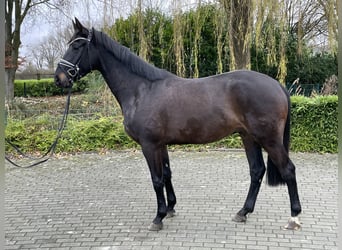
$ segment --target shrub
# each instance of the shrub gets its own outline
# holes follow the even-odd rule
[[[102,117],[97,120],[80,120],[70,117],[66,127],[56,149],[56,152],[66,152],[70,153],[106,150],[123,149],[132,148],[137,146],[135,142],[132,141],[124,131],[122,124],[122,118]],[[6,129],[6,138],[14,144],[28,152],[32,152],[39,151],[43,152],[47,150],[54,140],[57,133],[56,128],[50,124],[53,117],[44,116],[46,117],[33,118],[21,121],[13,120],[8,121]],[[8,145],[7,145],[6,151],[14,152]]]
[[[320,96],[313,98],[309,98],[295,95],[292,99],[291,142],[291,150],[296,151],[306,152],[337,153],[337,106],[338,100],[337,96]],[[66,152],[70,153],[77,152],[134,148],[138,145],[131,140],[125,132],[122,123],[123,120],[121,115],[113,117],[101,117],[101,114],[98,119],[88,120],[80,120],[70,116],[65,129],[57,147],[57,152]],[[56,136],[56,128],[51,126],[52,120],[57,118],[45,115],[20,121],[8,119],[6,130],[6,138],[21,148],[32,152],[39,151],[46,151]],[[227,148],[234,148],[242,146],[241,140],[236,134],[217,142],[205,145],[173,146],[172,148],[188,149]],[[8,146],[5,150],[10,150]]]
[[[338,107],[338,96],[318,96],[314,98],[309,98],[301,96],[293,96],[292,100],[291,141],[291,150],[309,152],[321,152],[336,153],[337,149],[338,123],[337,119]]]
[[[66,131],[64,132],[59,145],[58,146],[58,150],[64,152],[94,151],[98,151],[104,149],[123,149],[132,148],[138,145],[130,139],[123,129],[122,120],[121,118],[117,119],[110,117],[102,117],[97,120],[89,120],[83,121],[71,120]]]
[[[17,97],[25,96],[36,97],[41,97],[59,95],[63,95],[65,91],[61,88],[56,86],[53,78],[46,78],[48,79],[32,80],[15,80],[14,85],[14,95]],[[88,84],[87,78],[83,78],[75,83],[73,86],[73,92],[81,92],[85,90],[87,88]]]

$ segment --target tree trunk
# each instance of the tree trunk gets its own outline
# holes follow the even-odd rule
[[[229,37],[231,61],[230,66],[230,70],[241,69],[251,69],[250,54],[251,32],[252,21],[251,23],[252,4],[251,0],[230,0],[230,26]]]
[[[5,90],[6,96],[5,94],[7,104],[10,105],[14,98],[14,84],[16,68],[12,68],[8,69],[5,69]]]
[[[223,73],[223,55],[224,43],[223,38],[224,40],[223,34],[224,26],[226,23],[224,19],[224,12],[219,8],[216,9],[215,26],[216,43],[217,57],[217,73],[219,74]]]
[[[30,9],[44,3],[46,3],[50,0],[38,1],[32,2],[31,0],[27,1],[17,0],[5,0],[5,78],[6,100],[7,104],[11,104],[13,100],[14,96],[14,84],[15,74],[18,67],[19,48],[21,43],[20,38],[21,26],[25,17]]]
[[[173,42],[174,50],[176,61],[176,74],[181,77],[185,77],[184,53],[183,32],[183,28],[180,4],[180,0],[174,0],[173,3],[173,19],[174,17],[173,24]]]
[[[12,45],[7,44],[6,48],[10,47],[10,48],[14,47],[14,49],[6,50],[5,52],[6,56],[5,71],[5,84],[6,96],[5,94],[6,99],[6,103],[9,105],[11,104],[14,98],[14,83],[16,71],[18,67],[18,54],[20,42],[20,35],[19,38],[14,40],[16,41],[12,43]]]
[[[13,37],[14,42],[8,41],[9,39],[7,41],[5,52],[6,57],[5,62],[5,89],[6,93],[5,98],[7,105],[11,105],[12,102],[14,98],[14,83],[16,71],[18,67],[18,54],[20,43],[20,35],[18,35],[18,32],[15,32],[13,36],[14,38]]]
[[[198,61],[200,46],[200,41],[202,28],[204,24],[206,17],[207,13],[204,13],[202,10],[201,5],[202,7],[201,0],[198,0],[197,7],[197,9],[195,19],[195,33],[193,50],[194,68],[194,73],[193,77],[196,78],[200,77],[199,76],[199,68]]]
[[[148,61],[147,55],[148,53],[148,46],[144,29],[144,18],[142,6],[142,1],[140,0],[138,0],[138,29],[140,46],[139,47],[139,56],[146,61]]]
[[[7,0],[6,3],[7,10],[5,14],[5,80],[6,102],[9,106],[11,104],[14,98],[14,83],[15,75],[18,65],[19,48],[20,44],[20,29],[22,21],[22,17],[20,11],[21,10],[19,1],[11,1]],[[13,9],[14,11],[14,16],[15,20],[14,25],[12,20],[13,16]]]

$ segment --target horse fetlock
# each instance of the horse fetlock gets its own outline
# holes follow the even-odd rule
[[[162,223],[162,221],[167,215],[166,208],[165,211],[158,211],[157,215],[153,221],[152,224],[159,225],[163,224]]]
[[[171,194],[167,196],[168,206],[168,208],[172,208],[176,205],[177,201],[176,197],[173,193],[171,196]]]
[[[291,216],[293,217],[297,217],[301,212],[302,211],[301,206],[300,204],[295,204],[297,205],[293,205],[291,208]]]
[[[171,218],[175,216],[176,216],[176,211],[173,209],[170,210],[169,209],[165,218],[167,218],[165,219]]]

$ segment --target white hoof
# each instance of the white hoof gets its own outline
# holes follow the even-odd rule
[[[149,231],[157,231],[162,230],[163,226],[163,223],[157,224],[153,223],[152,222],[148,228]]]
[[[299,230],[301,228],[301,224],[298,217],[291,217],[288,222],[289,223],[282,228],[285,230]]]

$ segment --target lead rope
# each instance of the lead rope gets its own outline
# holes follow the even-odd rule
[[[27,155],[15,145],[5,138],[5,141],[11,146],[21,155],[25,158],[26,158],[37,161],[37,162],[31,164],[26,166],[21,165],[16,163],[7,156],[5,156],[5,159],[12,164],[17,167],[24,168],[30,168],[34,166],[38,165],[47,161],[52,157],[55,151],[56,147],[64,129],[65,125],[66,124],[69,111],[71,93],[72,91],[72,87],[68,88],[68,93],[67,97],[64,111],[63,116],[58,128],[56,137],[54,141],[47,151],[43,156],[36,158]]]

